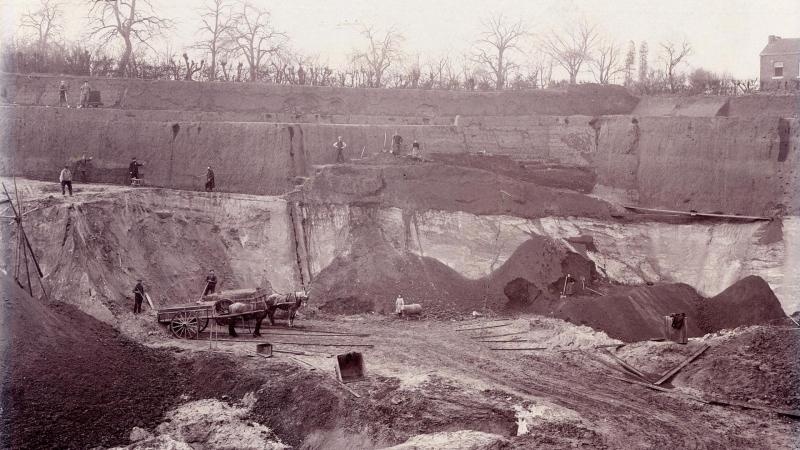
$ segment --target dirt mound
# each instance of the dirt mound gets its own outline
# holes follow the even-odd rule
[[[786,315],[781,306],[780,302],[764,279],[757,276],[748,276],[732,285],[719,294],[700,303],[698,313],[701,328],[707,332],[744,326],[781,322],[785,323]]]
[[[785,409],[800,409],[800,366],[797,361],[800,350],[800,334],[796,329],[773,327],[752,327],[728,332],[721,337],[711,336],[705,340],[711,347],[704,356],[688,366],[676,377],[674,384],[693,387],[714,396],[725,399],[749,402]]]
[[[469,280],[436,259],[417,255],[395,247],[384,238],[379,228],[368,222],[357,225],[351,231],[352,240],[350,254],[338,256],[316,276],[312,284],[311,297],[322,299],[321,310],[333,313],[386,312],[393,311],[396,295],[402,295],[406,303],[422,303],[427,313],[467,312],[486,308],[497,310],[505,308],[508,302],[503,290],[515,278],[524,278],[542,290],[564,276],[561,268],[574,266],[573,258],[583,258],[573,253],[571,258],[566,248],[550,238],[534,235],[518,247],[508,260],[486,277]]]
[[[612,206],[604,201],[576,192],[538,184],[543,180],[525,181],[496,173],[491,170],[429,162],[413,164],[399,161],[385,164],[352,164],[323,167],[305,189],[305,200],[312,204],[346,204],[397,207],[407,210],[428,210],[461,211],[479,215],[504,214],[527,218],[535,218],[551,216],[575,216],[599,218],[611,218]]]
[[[152,428],[161,422],[163,414],[183,399],[238,398],[259,388],[261,380],[241,376],[229,358],[208,354],[189,354],[185,356],[141,346],[127,339],[110,326],[66,304],[47,306],[30,296],[6,276],[0,276],[2,299],[0,318],[0,355],[3,369],[0,402],[3,412],[0,424],[0,446],[15,448],[82,448],[127,444],[133,427]]]
[[[663,284],[665,285],[612,288],[605,296],[590,296],[568,297],[558,303],[553,315],[579,325],[586,325],[605,332],[611,337],[628,342],[640,341],[663,336],[664,316],[672,313],[685,312],[690,316],[687,333],[691,336],[699,336],[705,334],[691,318],[696,317],[696,305],[702,298],[691,286],[684,284]]]
[[[355,238],[350,255],[337,257],[313,280],[310,297],[323,299],[320,309],[330,313],[383,312],[393,311],[395,297],[401,294],[407,303],[422,303],[428,312],[439,310],[454,310],[476,308],[483,303],[482,297],[475,297],[471,290],[474,283],[465,278],[436,259],[419,256],[396,249],[383,239],[376,227],[363,225],[352,231]]]

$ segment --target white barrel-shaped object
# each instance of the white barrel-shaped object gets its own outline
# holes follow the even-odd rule
[[[409,304],[403,306],[403,314],[410,315],[417,315],[421,314],[423,309],[421,304]]]

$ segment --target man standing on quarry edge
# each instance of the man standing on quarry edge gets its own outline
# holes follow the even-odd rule
[[[84,84],[80,88],[80,108],[88,108],[89,96],[91,89],[88,81],[84,81]]]
[[[210,270],[208,275],[206,278],[206,287],[203,295],[212,294],[215,292],[215,288],[217,283],[217,278],[215,274],[214,270]]]
[[[336,162],[339,163],[344,163],[344,159],[343,152],[347,145],[343,140],[342,136],[338,136],[337,141],[332,145],[337,149]]]
[[[135,315],[136,314],[141,313],[141,309],[142,303],[144,299],[144,288],[142,284],[142,280],[137,278],[137,283],[133,289],[135,302],[133,311]]]
[[[139,167],[144,165],[140,163],[139,163],[135,157],[133,157],[131,162],[129,166],[129,172],[131,180],[140,178],[139,177]]]
[[[215,175],[213,171],[210,166],[207,169],[206,178],[207,180],[205,184],[205,191],[210,192],[212,192],[215,186]]]
[[[62,191],[62,196],[66,196],[65,187],[69,188],[68,189],[71,197],[73,195],[72,188],[72,174],[67,165],[65,165],[60,174],[59,179],[61,185]]]

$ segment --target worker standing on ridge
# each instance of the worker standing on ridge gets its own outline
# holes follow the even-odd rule
[[[80,103],[79,108],[88,108],[89,95],[91,88],[88,81],[84,81],[84,83],[80,89]]]
[[[394,134],[392,137],[392,148],[391,152],[396,156],[399,156],[401,152],[403,138],[399,134],[397,130],[395,130]]]
[[[206,287],[204,291],[203,295],[212,294],[215,292],[215,288],[217,283],[217,278],[215,274],[214,270],[210,270],[205,280],[206,282]]]
[[[206,176],[205,191],[210,192],[212,192],[215,186],[215,175],[213,171],[210,166],[208,166]]]
[[[61,185],[62,191],[62,196],[66,196],[65,186],[69,191],[69,195],[71,196],[73,195],[72,186],[72,174],[68,167],[68,165],[64,165],[64,167],[60,173],[59,177],[59,181]]]
[[[344,159],[343,152],[347,145],[343,140],[342,136],[338,136],[337,140],[333,145],[337,150],[336,158],[336,162],[339,163],[345,163]]]
[[[142,280],[137,278],[137,283],[133,290],[135,303],[133,313],[137,314],[141,313],[141,308],[145,293],[144,292],[144,288],[142,284]]]
[[[420,150],[420,145],[416,139],[414,141],[413,139],[412,147],[411,156],[415,158],[419,158],[421,157]]]
[[[67,99],[67,86],[64,80],[60,81],[59,92],[59,107],[65,106],[69,107],[69,105]]]
[[[134,157],[129,165],[129,170],[130,180],[134,180],[139,178],[139,167],[143,166],[144,164],[138,162],[136,158]]]

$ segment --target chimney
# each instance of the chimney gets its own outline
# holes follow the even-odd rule
[[[769,35],[768,39],[768,43],[770,44],[782,38],[779,36],[773,35]]]

